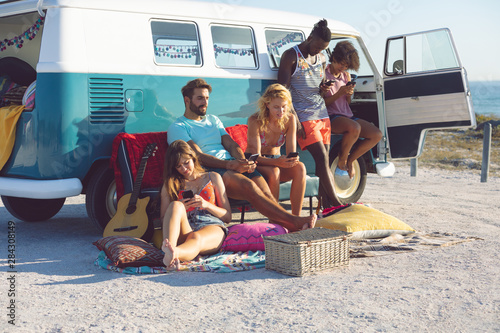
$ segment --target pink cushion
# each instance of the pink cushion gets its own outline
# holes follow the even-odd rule
[[[228,235],[221,247],[221,251],[241,252],[254,251],[264,251],[265,249],[262,236],[274,236],[288,233],[288,230],[281,226],[276,224],[266,223],[257,223],[253,224],[242,224],[234,225],[228,228]]]

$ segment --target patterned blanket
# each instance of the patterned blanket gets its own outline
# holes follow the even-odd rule
[[[441,233],[436,232],[427,234],[416,233],[406,236],[394,234],[386,238],[380,239],[351,240],[350,245],[350,258],[362,258],[425,250],[449,246],[482,239],[477,237],[469,237],[456,235],[448,233]],[[265,253],[262,251],[250,252],[231,253],[233,252],[224,252],[209,256],[202,257],[199,259],[183,263],[178,271],[204,272],[226,273],[250,270],[265,267]],[[111,261],[107,257],[102,250],[95,261],[95,265],[108,270],[129,274],[157,274],[168,273],[165,267],[134,267],[120,268],[113,266]]]
[[[219,253],[209,256],[201,257],[197,260],[182,263],[179,271],[203,272],[226,273],[256,269],[265,267],[265,255],[263,251],[258,251],[254,252],[251,251],[247,252],[237,252],[239,253],[225,252]],[[129,274],[158,274],[172,272],[163,267],[147,267],[149,266],[120,268],[113,265],[111,261],[106,256],[102,250],[95,261],[95,265],[108,270]]]

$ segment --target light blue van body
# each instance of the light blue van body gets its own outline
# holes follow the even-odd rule
[[[113,178],[108,168],[113,138],[120,132],[135,133],[165,131],[172,122],[185,111],[180,89],[191,79],[202,77],[213,87],[207,112],[218,116],[227,127],[238,124],[246,124],[248,117],[256,111],[256,102],[267,86],[276,81],[280,55],[288,48],[306,39],[314,25],[324,14],[317,17],[215,3],[199,3],[188,1],[144,0],[51,0],[39,1],[28,0],[0,4],[0,40],[6,30],[9,36],[21,34],[40,17],[46,18],[34,40],[26,40],[22,48],[9,47],[0,53],[0,58],[13,57],[24,61],[37,71],[35,108],[23,112],[17,124],[15,144],[9,159],[0,172],[0,194],[7,209],[16,217],[26,220],[49,218],[59,210],[66,197],[87,194],[87,208],[90,217],[100,225],[113,214]],[[351,106],[356,115],[375,123],[385,136],[367,156],[368,171],[390,176],[395,171],[388,158],[414,158],[421,155],[426,129],[452,127],[469,127],[475,124],[465,72],[456,54],[451,34],[446,29],[419,34],[397,36],[387,42],[389,52],[384,65],[384,78],[378,72],[359,33],[348,24],[328,19],[332,35],[331,49],[341,40],[351,40],[357,48],[361,58],[361,67]],[[417,37],[430,41],[446,42],[450,51],[446,54],[440,45],[439,53],[448,56],[438,65],[411,67],[411,59],[406,59],[405,42]],[[360,166],[356,178],[348,189],[335,188],[346,201],[359,198],[366,182],[366,166]],[[447,87],[452,80],[454,89],[435,92],[422,89],[425,80]],[[310,175],[315,173],[314,159],[305,150],[300,156]],[[103,217],[94,217],[104,210]]]

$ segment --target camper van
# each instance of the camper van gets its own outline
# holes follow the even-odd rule
[[[276,81],[280,58],[285,50],[305,40],[323,13],[313,16],[213,3],[161,0],[26,0],[0,2],[0,87],[28,86],[22,102],[31,98],[14,125],[15,137],[12,149],[1,153],[10,156],[0,169],[0,195],[7,210],[16,218],[26,221],[48,220],[61,209],[67,197],[85,194],[88,215],[100,228],[104,227],[116,211],[115,181],[109,162],[113,139],[119,132],[136,133],[166,131],[170,124],[185,111],[180,90],[190,79],[202,77],[213,86],[209,112],[218,116],[226,126],[246,124],[249,116],[256,111],[256,101],[268,85]],[[394,171],[391,159],[417,158],[422,152],[426,131],[432,129],[472,127],[475,122],[465,70],[460,62],[450,31],[443,29],[397,36],[388,39],[382,76],[378,71],[358,31],[347,24],[326,18],[333,35],[327,54],[339,41],[350,40],[359,52],[361,63],[351,107],[357,117],[368,120],[380,128],[384,136],[378,145],[355,163],[356,175],[348,184],[335,184],[339,203],[357,201],[365,188],[367,171],[390,177]],[[315,174],[314,161],[306,150],[299,154],[310,175]],[[335,145],[332,145],[332,169],[336,168]],[[0,131],[11,131],[2,123]]]

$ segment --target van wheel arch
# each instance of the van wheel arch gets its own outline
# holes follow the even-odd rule
[[[36,222],[45,221],[56,215],[60,210],[64,204],[66,198],[48,199],[36,199],[5,196],[1,196],[2,201],[7,211],[17,219],[27,222]]]

